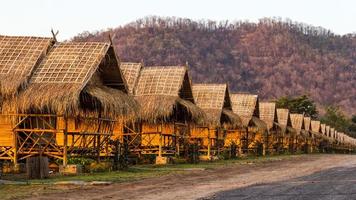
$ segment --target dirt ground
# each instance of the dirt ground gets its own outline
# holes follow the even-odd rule
[[[205,170],[193,170],[187,173],[169,175],[160,177],[125,183],[117,183],[106,186],[87,186],[79,189],[67,190],[56,193],[41,195],[33,195],[26,199],[40,199],[59,200],[70,199],[81,200],[88,199],[92,200],[113,199],[160,199],[164,200],[171,199],[214,199],[217,193],[255,185],[283,181],[314,174],[318,172],[335,168],[352,166],[356,166],[356,156],[352,155],[306,155],[291,159],[271,162],[247,165],[232,165],[215,169]]]

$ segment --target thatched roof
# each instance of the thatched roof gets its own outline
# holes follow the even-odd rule
[[[264,121],[267,125],[267,127],[269,130],[273,128],[276,121],[277,121],[276,110],[276,106],[275,102],[260,102],[259,105],[259,118]]]
[[[25,112],[33,110],[48,113],[64,114],[74,116],[86,113],[100,113],[105,116],[114,116],[133,115],[137,107],[135,101],[127,95],[127,89],[126,84],[119,67],[115,52],[112,46],[108,43],[90,42],[85,43],[71,42],[66,43],[56,43],[37,68],[35,68],[29,82],[28,88],[20,95],[17,105],[20,111]]]
[[[197,123],[201,123],[205,118],[204,112],[197,106],[195,104],[189,77],[187,67],[183,66],[157,66],[153,67],[145,67],[141,69],[134,91],[135,98],[141,106],[140,113],[141,120],[153,122],[160,120],[166,121],[170,120],[179,113],[185,118],[189,118]]]
[[[335,128],[330,128],[330,137],[332,137],[333,139],[335,132]]]
[[[195,101],[198,106],[204,110],[207,115],[210,124],[216,126],[225,125],[229,126],[230,125],[234,127],[241,126],[243,125],[239,116],[232,112],[232,108],[229,90],[227,84],[193,84],[193,92]]]
[[[134,93],[133,89],[134,90],[136,84],[142,67],[142,63],[125,62],[121,62],[120,67],[120,68],[127,83],[128,89],[131,95],[132,94]]]
[[[329,136],[330,134],[330,126],[327,125],[325,129],[326,131],[325,132],[326,136]]]
[[[248,126],[251,127],[252,127],[256,128],[258,132],[263,133],[264,133],[268,130],[267,125],[266,123],[257,117],[253,116]]]
[[[54,41],[50,38],[31,37],[27,37],[21,36],[22,37],[12,36],[4,36],[0,35],[0,97],[4,98],[7,96],[12,97],[17,94],[19,90],[24,88],[27,84],[32,71],[45,55]]]
[[[293,129],[294,128],[296,131],[298,135],[303,127],[303,124],[304,118],[303,114],[290,114],[291,124]]]
[[[309,131],[310,129],[311,122],[311,118],[309,117],[304,117],[304,130]]]
[[[253,94],[232,94],[230,95],[231,99],[231,103],[233,112],[238,115],[241,119],[243,126],[248,126],[253,116],[259,114],[257,113],[258,109],[258,96]]]
[[[321,133],[325,135],[326,133],[326,124],[320,124]]]
[[[320,129],[321,125],[320,127],[320,121],[312,120],[311,121],[311,130],[314,132],[320,133]]]
[[[281,128],[282,132],[282,133],[286,132],[287,126],[290,125],[291,121],[290,123],[289,111],[288,109],[280,108],[276,109],[278,123]]]

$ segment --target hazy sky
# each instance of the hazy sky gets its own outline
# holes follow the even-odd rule
[[[15,35],[27,35],[50,36],[50,29],[59,30],[59,39],[61,40],[70,38],[81,32],[99,30],[126,24],[135,20],[149,15],[166,16],[173,16],[197,19],[227,20],[231,21],[240,20],[244,20],[255,21],[260,18],[267,17],[275,17],[289,18],[296,21],[323,27],[332,30],[334,33],[341,34],[356,32],[356,0],[246,0],[138,0],[102,0],[98,1],[90,0],[1,0],[0,13],[0,34]]]

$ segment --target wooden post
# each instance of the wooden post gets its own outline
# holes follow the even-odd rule
[[[174,130],[173,132],[175,139],[175,149],[176,147],[175,152],[176,156],[179,157],[180,153],[180,148],[179,141],[180,135],[177,134],[178,130],[176,127],[175,121],[174,123],[174,128],[173,126]],[[173,140],[173,135],[172,138]]]
[[[17,132],[15,131],[13,131],[13,145],[14,149],[13,152],[14,150],[13,162],[15,167],[15,169],[18,163],[18,149],[17,136]]]
[[[221,129],[220,128],[216,128],[215,130],[216,138],[217,153],[218,157],[220,154],[220,138],[219,137]]]
[[[248,127],[246,127],[246,150],[245,151],[247,156],[249,153],[249,134]]]
[[[209,160],[210,160],[211,152],[210,153],[211,149],[211,141],[210,132],[210,128],[208,128],[208,148],[207,152],[208,150],[207,155]]]
[[[159,140],[159,149],[158,156],[161,157],[162,157],[162,123],[160,124],[159,137],[160,137]]]
[[[68,141],[68,121],[67,117],[64,117],[65,122],[65,126],[63,134],[64,134],[63,155],[63,166],[66,167],[68,163],[67,151]]]

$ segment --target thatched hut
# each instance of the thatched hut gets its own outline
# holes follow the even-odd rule
[[[302,150],[304,143],[304,138],[301,134],[302,130],[304,127],[304,115],[302,114],[297,114],[291,113],[290,116],[291,120],[292,128],[295,129],[296,135],[292,142],[293,142],[292,146],[294,147],[293,151],[297,151]]]
[[[233,113],[232,108],[229,89],[227,84],[193,84],[193,94],[195,101],[198,106],[204,110],[207,116],[207,126],[201,127],[196,127],[192,129],[191,136],[192,139],[201,139],[201,147],[200,151],[206,154],[200,157],[203,159],[211,159],[211,156],[219,154],[219,152],[224,145],[224,140],[226,135],[237,136],[234,132],[238,132],[237,128],[242,125],[241,120],[239,116]],[[236,142],[240,138],[236,138],[232,140]]]
[[[188,71],[186,66],[156,66],[152,67],[146,67],[142,68],[138,76],[136,85],[134,88],[134,95],[140,106],[140,124],[138,128],[141,135],[141,139],[140,154],[153,154],[158,156],[180,154],[180,139],[184,139],[188,134],[190,124],[198,124],[203,122],[205,118],[205,114],[197,105],[196,107],[189,76]]]
[[[321,149],[321,146],[320,146],[323,139],[325,139],[325,136],[324,138],[321,132],[321,125],[320,121],[315,120],[311,120],[311,131],[310,131],[313,136],[314,140],[313,138],[313,147]]]
[[[320,128],[322,135],[326,136],[326,124],[321,123],[320,126]]]
[[[274,102],[260,102],[259,105],[259,118],[266,123],[267,127],[267,130],[266,134],[262,135],[261,141],[263,145],[263,150],[265,151],[266,150],[271,153],[275,151],[275,147],[280,146],[278,147],[279,149],[282,145],[281,140],[282,135],[277,135],[277,129],[280,129],[277,125],[277,121],[276,103]]]
[[[332,141],[334,141],[335,129],[336,128],[331,127],[330,130],[330,135],[329,136]]]
[[[16,109],[11,106],[20,91],[26,88],[32,71],[48,52],[48,51],[55,41],[51,38],[16,36],[4,36],[0,35],[0,159],[10,160],[16,163],[18,159],[17,156],[17,143],[15,139],[14,129],[17,122],[16,120]]]
[[[326,125],[325,129],[325,133],[328,138],[330,138],[330,126],[328,125]]]
[[[110,43],[88,42],[68,42],[66,43],[56,43],[50,50],[48,54],[33,71],[26,89],[20,94],[16,103],[17,110],[21,113],[27,114],[23,120],[18,136],[26,140],[35,137],[27,132],[36,129],[40,129],[39,134],[47,136],[38,138],[32,146],[36,146],[41,153],[56,158],[63,158],[66,165],[66,155],[77,156],[93,156],[97,157],[109,155],[109,141],[112,136],[116,119],[125,119],[134,116],[137,109],[137,105],[133,98],[129,97],[125,80],[122,75],[114,48]],[[40,152],[29,152],[33,155]]]
[[[278,129],[280,133],[277,134],[281,136],[280,140],[281,139],[280,143],[282,144],[283,151],[289,150],[293,147],[290,146],[290,139],[294,137],[295,131],[291,126],[291,121],[289,113],[289,110],[284,108],[277,108],[276,113],[277,113],[277,117],[279,129]]]
[[[305,152],[309,153],[313,152],[314,146],[314,140],[313,135],[311,131],[311,117],[304,117],[304,129],[301,130],[301,132],[304,137],[304,146]]]
[[[267,131],[267,127],[266,123],[259,119],[259,101],[258,96],[253,94],[248,94],[241,93],[237,94],[231,94],[231,100],[233,112],[238,115],[241,119],[243,128],[239,130],[240,144],[239,148],[241,153],[247,153],[250,149],[250,151],[257,152],[257,145],[256,143],[261,136]]]

